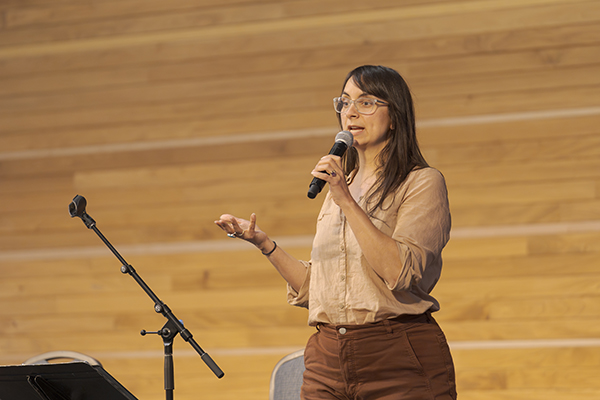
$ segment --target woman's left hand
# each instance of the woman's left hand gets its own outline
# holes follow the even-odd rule
[[[329,190],[333,200],[340,208],[344,202],[353,201],[353,199],[349,189],[343,169],[341,166],[341,159],[339,156],[331,155],[326,155],[320,159],[311,173],[315,177],[319,178],[329,183]]]

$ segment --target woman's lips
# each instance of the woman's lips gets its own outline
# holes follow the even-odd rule
[[[357,133],[365,129],[363,128],[365,127],[355,126],[348,126],[347,130],[354,134],[355,133]]]

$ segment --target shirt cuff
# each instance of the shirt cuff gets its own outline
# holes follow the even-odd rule
[[[299,290],[297,292],[288,282],[287,287],[287,300],[290,305],[306,308],[308,308],[309,296],[310,277],[311,263],[304,261],[299,261],[306,266],[306,272],[304,280]]]

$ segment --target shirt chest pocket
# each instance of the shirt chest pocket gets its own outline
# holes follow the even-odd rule
[[[317,219],[320,220],[325,215],[330,214],[336,211],[339,212],[339,208],[331,199],[329,193],[328,193],[325,199],[320,211]]]
[[[331,201],[326,201],[318,216],[316,233],[312,251],[312,261],[322,261],[328,259],[334,259],[339,257],[340,249],[340,244],[342,240],[343,224],[339,207]]]

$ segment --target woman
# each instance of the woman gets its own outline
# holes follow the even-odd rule
[[[410,92],[403,78],[393,69],[380,66],[361,66],[350,72],[346,78],[341,95],[333,100],[341,128],[351,132],[354,138],[353,146],[343,158],[328,155],[320,159],[311,174],[329,183],[329,190],[319,215],[310,262],[295,260],[257,227],[255,213],[248,221],[226,214],[215,223],[231,236],[247,240],[260,249],[288,283],[288,300],[290,304],[309,308],[309,325],[316,326],[317,332],[309,338],[305,351],[305,371],[302,392],[302,399],[405,399],[456,399],[454,367],[446,339],[431,314],[439,309],[439,304],[430,294],[441,274],[441,251],[449,239],[450,219],[445,180],[438,171],[428,166],[421,153],[416,139],[414,110]]]

